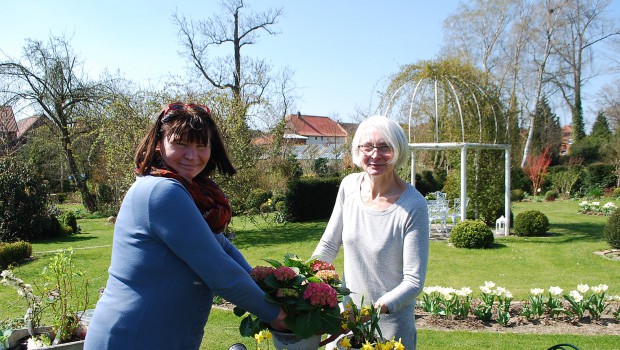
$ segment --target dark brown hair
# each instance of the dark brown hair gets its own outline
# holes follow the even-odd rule
[[[171,140],[179,139],[204,144],[210,143],[211,151],[211,156],[205,168],[198,176],[207,178],[216,169],[222,174],[233,176],[236,171],[229,159],[221,136],[208,108],[197,105],[175,102],[162,109],[156,120],[140,143],[136,150],[134,160],[139,176],[148,174],[155,159],[157,145],[165,137]]]

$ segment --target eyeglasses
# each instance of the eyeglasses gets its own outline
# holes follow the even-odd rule
[[[372,145],[358,145],[358,148],[363,154],[368,155],[372,154],[372,152],[376,149],[379,153],[384,155],[392,152],[392,147],[388,145],[384,144],[385,145],[380,145],[376,146]]]
[[[210,110],[207,106],[196,104],[173,103],[167,106],[164,111],[162,115],[162,122],[166,121],[169,113],[173,111],[182,111],[190,109],[205,113],[210,114]]]

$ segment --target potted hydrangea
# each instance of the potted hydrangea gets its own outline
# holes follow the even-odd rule
[[[289,336],[296,339],[284,340],[284,335],[279,332],[272,331],[274,343],[277,349],[285,347],[290,350],[294,347],[294,343],[303,339],[310,340],[317,344],[304,347],[317,349],[321,334],[326,333],[341,333],[343,319],[338,305],[349,292],[347,288],[341,286],[340,278],[333,265],[324,261],[312,258],[306,261],[293,254],[287,254],[282,262],[270,259],[264,260],[272,266],[256,266],[251,272],[251,276],[266,294],[266,300],[280,306],[287,314],[285,322],[292,332]],[[251,337],[269,326],[249,314],[241,321],[240,330],[241,335]],[[247,312],[236,307],[234,312],[238,316],[243,316]]]

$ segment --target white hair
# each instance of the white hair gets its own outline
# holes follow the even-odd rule
[[[369,130],[374,129],[378,130],[387,143],[393,150],[393,157],[389,162],[397,168],[403,165],[407,160],[409,155],[407,138],[401,126],[394,121],[384,116],[378,115],[374,115],[366,119],[360,123],[354,136],[352,142],[351,152],[352,156],[352,161],[359,167],[361,167],[361,158],[359,146],[365,139],[369,138]]]

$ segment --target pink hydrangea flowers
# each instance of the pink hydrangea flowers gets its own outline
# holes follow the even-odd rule
[[[286,254],[283,261],[265,259],[272,267],[260,266],[254,267],[250,274],[259,287],[264,291],[266,300],[279,305],[287,314],[285,321],[290,328],[297,336],[304,338],[317,334],[326,333],[333,334],[341,331],[341,325],[342,319],[338,305],[350,291],[343,286],[333,264],[317,259],[303,260],[293,254]],[[251,315],[242,320],[242,332],[255,333],[266,325]]]
[[[338,304],[338,299],[337,292],[331,286],[323,282],[319,283],[310,283],[307,287],[304,293],[303,298],[310,301],[311,305],[316,305],[334,307]]]
[[[276,268],[274,274],[279,281],[291,280],[295,278],[297,274],[294,270],[288,267],[284,266],[279,266],[281,267]]]

